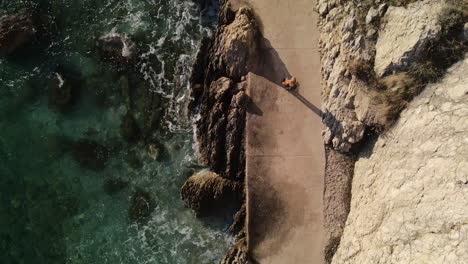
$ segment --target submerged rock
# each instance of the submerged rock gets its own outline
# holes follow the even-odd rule
[[[143,162],[142,162],[137,154],[137,152],[133,150],[128,150],[125,155],[124,161],[131,166],[133,169],[138,169],[142,167],[143,166]]]
[[[192,176],[186,181],[181,190],[181,196],[186,206],[192,209],[200,217],[212,215],[217,215],[225,211],[228,211],[237,207],[238,208],[241,202],[242,190],[242,186],[240,183],[222,178],[218,174],[205,170]]]
[[[127,187],[129,183],[129,182],[119,178],[109,178],[105,180],[103,184],[103,188],[106,193],[110,195],[112,195]]]
[[[149,144],[148,145],[148,153],[149,157],[153,159],[154,160],[161,160],[162,156],[162,148],[160,144],[155,143],[151,143]]]
[[[70,108],[74,101],[74,94],[75,96],[74,88],[71,82],[64,77],[61,73],[56,72],[52,74],[49,85],[49,106],[56,108],[61,111],[63,111]]]
[[[129,211],[129,217],[131,221],[136,222],[142,222],[146,220],[151,214],[154,210],[156,206],[154,201],[152,200],[151,196],[148,192],[140,190],[137,190],[133,195],[131,199]]]
[[[75,69],[66,65],[58,65],[53,73],[51,74],[49,82],[49,93],[48,97],[49,101],[49,107],[53,108],[60,111],[65,111],[70,109],[76,102],[79,95],[82,80],[81,73]]]
[[[141,132],[137,122],[132,113],[129,110],[126,115],[122,117],[122,120],[120,128],[120,132],[123,138],[128,141],[131,142],[137,141],[140,138]]]
[[[94,141],[84,139],[79,141],[71,143],[71,152],[74,159],[84,168],[97,171],[104,169],[109,158],[110,154],[109,150],[105,147]]]
[[[0,18],[0,57],[8,56],[12,54],[20,48],[27,44],[32,42],[35,38],[36,34],[36,30],[34,25],[32,13],[26,10],[22,10],[17,14],[4,16]]]
[[[136,58],[137,52],[137,48],[136,44],[125,35],[117,33],[108,33],[98,39],[96,44],[98,52],[102,59],[111,61],[117,63],[127,64]]]

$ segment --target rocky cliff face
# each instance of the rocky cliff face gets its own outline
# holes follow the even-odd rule
[[[446,68],[461,58],[466,47],[463,43],[463,25],[466,19],[466,10],[460,7],[458,2],[429,0],[399,2],[415,2],[404,6],[390,6],[394,1],[367,1],[357,4],[352,1],[319,1],[318,8],[321,18],[319,26],[321,33],[320,45],[322,56],[322,65],[324,122],[327,127],[323,133],[325,143],[337,150],[344,152],[351,151],[365,136],[370,129],[385,127],[395,120],[405,104],[399,102],[408,102],[428,83],[442,76]]]
[[[354,183],[351,196],[351,185],[355,173],[364,173],[358,169],[362,157],[354,169],[354,156],[361,153],[362,147],[382,133],[389,135],[388,131],[398,119],[401,111],[430,83],[436,82],[446,74],[446,69],[461,59],[468,50],[465,35],[468,19],[468,6],[465,0],[394,0],[356,1],[322,0],[317,2],[317,10],[320,16],[319,27],[321,34],[320,42],[323,90],[322,94],[325,129],[323,135],[325,144],[328,148],[324,190],[326,243],[325,248],[325,262],[330,262],[340,241],[351,203],[351,216],[354,208],[360,215],[359,210],[364,210],[367,203],[375,193],[361,192],[359,197],[354,195],[359,191]],[[360,238],[352,241],[361,247],[354,251],[345,247],[351,247],[351,234],[347,243],[340,248],[340,254],[336,259],[337,263],[386,263],[387,259],[378,259],[366,258],[373,254],[381,254],[375,244],[359,244]],[[376,177],[393,177],[399,173],[399,164],[374,173]],[[444,133],[440,128],[425,132],[436,138]],[[352,256],[361,250],[366,251],[366,256],[354,261]],[[352,232],[356,228],[355,238],[359,237],[359,227],[355,224],[346,228]],[[380,206],[394,203],[391,196],[381,202]],[[396,156],[388,155],[386,160],[389,164]],[[423,158],[414,153],[413,161]],[[384,180],[378,188],[386,189]],[[362,202],[358,208],[356,200]],[[387,262],[400,262],[394,259]]]
[[[451,68],[445,78],[438,83],[428,86],[423,93],[410,104],[394,127],[363,152],[356,164],[352,190],[351,209],[341,244],[332,263],[466,263],[468,256],[468,97],[468,58]]]

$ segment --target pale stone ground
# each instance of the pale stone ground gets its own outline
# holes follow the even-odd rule
[[[246,148],[247,162],[247,224],[248,242],[252,257],[260,263],[294,264],[299,263],[321,263],[323,247],[323,203],[324,149],[321,134],[322,127],[320,105],[320,61],[318,45],[317,15],[314,11],[315,1],[307,0],[253,0],[248,2],[256,12],[261,24],[263,35],[261,61],[260,67],[249,76],[249,92],[254,106],[250,108],[247,118],[247,144]],[[278,85],[286,75],[292,75],[298,78],[301,85],[297,93],[290,93]]]
[[[376,46],[375,71],[378,76],[397,70],[401,71],[407,68],[413,63],[415,63],[417,58],[425,55],[426,47],[430,42],[436,40],[440,37],[442,30],[442,25],[440,25],[438,18],[445,8],[447,8],[447,3],[443,0],[426,0],[410,4],[407,8],[399,7],[389,7],[381,25],[380,34]]]
[[[416,98],[402,114],[400,119],[392,129],[378,140],[373,148],[368,150],[369,155],[363,154],[356,164],[353,182],[351,209],[339,248],[332,263],[400,263],[440,263],[463,264],[468,260],[468,74],[468,58],[451,68],[448,74],[440,83],[428,86],[422,94]]]

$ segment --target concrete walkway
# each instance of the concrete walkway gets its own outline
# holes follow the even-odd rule
[[[322,263],[323,237],[323,185],[325,158],[323,143],[321,135],[322,125],[320,114],[320,60],[318,48],[317,14],[313,11],[316,0],[251,0],[247,2],[253,7],[261,21],[263,34],[262,61],[257,70],[249,75],[249,94],[252,100],[247,118],[247,203],[248,217],[247,222],[248,244],[253,258],[260,264],[309,264]],[[289,93],[278,85],[287,74],[295,76],[302,85],[296,93]]]

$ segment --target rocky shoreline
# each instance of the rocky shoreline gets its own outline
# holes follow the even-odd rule
[[[361,4],[350,2],[320,0],[315,8],[319,14],[320,43],[323,90],[322,95],[324,115],[323,121],[327,128],[323,131],[326,155],[324,202],[326,239],[324,253],[326,263],[331,263],[340,242],[350,210],[355,163],[362,155],[362,150],[391,128],[410,101],[422,91],[426,85],[442,77],[448,67],[462,58],[466,48],[466,39],[463,27],[465,14],[453,6],[453,2],[415,1],[400,1],[396,3],[385,1],[367,1]],[[222,2],[218,29],[214,37],[203,42],[193,73],[192,84],[194,100],[192,110],[201,116],[197,123],[197,136],[200,146],[201,161],[219,176],[217,184],[208,184],[210,190],[205,190],[213,199],[204,202],[216,204],[221,190],[235,182],[242,184],[245,172],[244,135],[246,101],[244,76],[252,69],[258,54],[255,40],[259,35],[253,14],[247,8],[236,10],[228,0]],[[406,22],[411,26],[396,26],[400,30],[406,30],[415,42],[400,40],[392,31],[398,19],[396,14],[405,12],[416,13],[415,17]],[[248,260],[242,231],[238,242],[222,263],[243,263]],[[405,59],[395,58],[389,61],[386,54],[396,47],[386,47],[398,41],[398,51]],[[191,208],[199,208],[198,202],[190,202],[196,192],[183,191],[183,196]],[[431,25],[424,31],[419,31],[417,23]],[[199,180],[189,179],[186,184],[191,186]],[[426,55],[429,48],[434,54]],[[461,43],[450,47],[448,43]]]
[[[222,263],[247,263],[245,236],[245,196],[244,189],[245,167],[245,135],[246,111],[248,100],[246,93],[246,75],[257,65],[259,30],[252,11],[247,7],[238,7],[231,0],[225,0],[220,3],[218,26],[214,36],[203,41],[194,66],[191,82],[193,101],[191,105],[191,110],[198,118],[196,122],[196,135],[200,160],[211,171],[203,171],[190,177],[181,189],[181,195],[187,206],[193,209],[198,216],[227,214],[225,208],[236,208],[227,212],[234,221],[229,231],[236,236],[238,241],[234,247],[226,256]]]

